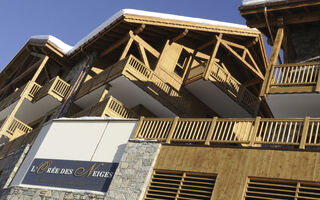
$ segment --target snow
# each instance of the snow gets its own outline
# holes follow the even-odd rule
[[[270,3],[276,2],[287,1],[285,0],[242,0],[242,4],[243,6],[258,5]]]
[[[59,39],[51,35],[35,35],[37,36],[33,36],[29,39],[32,40],[42,40],[49,41],[54,45],[62,52],[65,54],[68,54],[72,48],[73,47],[65,43]]]
[[[137,119],[131,118],[121,118],[107,117],[103,117],[89,116],[86,116],[77,118],[73,118],[61,117],[63,118],[54,119],[54,121],[92,121],[90,120],[94,121],[98,121],[102,120],[102,121],[106,120],[113,121],[137,121]]]
[[[33,36],[29,39],[40,40],[48,40],[52,43],[65,54],[68,55],[72,54],[76,50],[102,31],[122,16],[127,14],[132,15],[147,17],[162,18],[160,19],[174,20],[178,21],[185,22],[197,23],[205,25],[213,25],[229,27],[233,28],[250,29],[250,28],[244,25],[237,24],[218,21],[199,18],[188,17],[175,15],[171,14],[167,14],[140,10],[130,9],[123,9],[118,12],[108,19],[82,39],[73,46],[68,45],[63,42],[55,37],[50,35],[45,35]]]

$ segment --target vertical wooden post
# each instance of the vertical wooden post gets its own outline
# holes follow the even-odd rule
[[[218,117],[213,117],[209,131],[205,142],[205,145],[210,145],[210,143],[212,136],[213,135],[216,124]]]
[[[277,31],[277,33],[275,41],[270,58],[268,63],[268,67],[267,69],[265,78],[260,91],[260,96],[264,96],[266,92],[266,89],[268,81],[272,78],[271,70],[272,66],[276,65],[277,59],[282,43],[284,35],[284,29],[283,27],[279,27]]]
[[[128,44],[127,42],[126,46],[123,51],[119,59],[120,60],[124,59],[127,55],[130,48],[132,44],[133,40],[131,37],[128,41]]]
[[[175,117],[171,128],[167,138],[166,141],[167,144],[170,144],[171,142],[172,137],[174,133],[176,127],[179,119],[179,117]]]
[[[272,65],[270,70],[268,70],[269,72],[268,76],[269,74],[269,76],[267,80],[266,79],[265,94],[268,94],[271,84],[273,78],[274,70],[275,66],[273,65]]]
[[[144,116],[141,116],[139,122],[137,126],[134,134],[132,138],[135,139],[137,139],[138,138],[140,129],[144,120]]]
[[[251,132],[250,138],[250,142],[249,146],[253,147],[252,146],[254,145],[256,136],[257,134],[261,119],[261,117],[259,116],[257,117],[256,117],[253,129]]]
[[[320,93],[320,70],[318,70],[318,73],[316,86],[315,91],[319,93]],[[319,65],[319,67],[320,67],[320,66]]]
[[[309,124],[310,118],[308,115],[306,118],[305,116],[303,128],[302,132],[301,139],[299,147],[299,149],[305,149],[306,139],[307,139]]]
[[[215,59],[220,45],[223,34],[221,32],[218,37],[217,35],[216,37],[217,41],[212,54],[210,58],[208,64],[207,62],[207,66],[205,70],[204,77],[205,80],[209,80],[207,79],[209,78],[213,63],[215,62]]]

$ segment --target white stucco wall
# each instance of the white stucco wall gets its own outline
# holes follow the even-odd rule
[[[45,125],[41,130],[38,136],[21,166],[11,184],[11,186],[22,186],[22,181],[34,159],[38,158],[49,159],[74,160],[81,161],[90,161],[101,162],[118,163],[122,156],[125,146],[132,135],[138,122],[137,120],[93,120],[78,120],[55,120]]]

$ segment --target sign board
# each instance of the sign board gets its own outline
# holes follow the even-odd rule
[[[63,188],[86,190],[105,192],[107,191],[116,170],[118,163],[95,162],[87,161],[56,160],[52,159],[34,159],[32,164],[22,182],[23,184],[43,186],[47,186]]]

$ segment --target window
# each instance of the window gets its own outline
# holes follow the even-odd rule
[[[284,199],[289,200],[293,200],[320,199],[320,183],[316,183],[306,182],[283,180],[271,179],[249,178],[247,188],[245,196],[245,200],[249,200],[272,199],[277,199],[281,200]]]
[[[184,73],[188,63],[189,58],[189,54],[186,50],[182,49],[182,51],[180,55],[176,65],[175,68],[174,72],[181,77],[183,77]]]
[[[153,174],[145,195],[145,200],[157,199],[176,200],[174,199],[206,200],[210,200],[212,195],[213,190],[216,178],[216,175],[204,174],[190,173],[186,172],[172,171],[162,171],[154,170]]]

